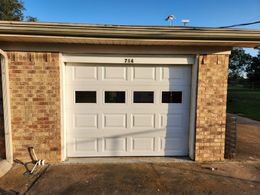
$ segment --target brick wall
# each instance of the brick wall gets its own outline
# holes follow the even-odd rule
[[[1,69],[1,65],[0,67],[0,159],[5,159],[6,155],[5,157],[5,141],[4,124],[4,120],[3,107],[2,86]]]
[[[30,159],[27,148],[33,146],[39,158],[54,162],[60,161],[61,157],[60,120],[60,78],[59,53],[13,52],[8,52],[10,75],[11,112],[12,116],[11,120],[14,155],[14,159],[18,159],[24,161],[29,161]],[[200,55],[199,60],[198,87],[197,106],[197,110],[195,150],[195,160],[200,161],[223,160],[224,156],[226,113],[227,80],[228,62],[228,55]]]
[[[228,63],[229,55],[201,55],[199,59],[198,69],[199,68],[198,78],[197,111],[196,129],[195,148],[195,160],[200,161],[205,161],[224,160],[225,129],[226,119],[226,107],[227,85],[228,67]]]
[[[16,52],[8,52],[11,105],[11,110],[12,118],[11,118],[14,159],[18,159],[24,161],[29,161],[30,159],[27,148],[31,146],[35,148],[38,158],[54,162],[60,161],[61,157],[60,119],[60,79],[59,54],[57,53]]]

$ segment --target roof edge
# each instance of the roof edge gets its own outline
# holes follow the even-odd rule
[[[248,47],[256,47],[260,45],[260,30],[237,29],[223,28],[192,27],[179,27],[157,26],[142,26],[120,25],[106,25],[84,24],[62,23],[26,22],[0,21],[0,37],[0,41],[13,41],[5,38],[5,40],[1,39],[4,35],[9,35],[16,38],[24,36],[29,37],[33,37],[37,36],[42,37],[61,37],[76,38],[111,39],[133,39],[140,40],[145,39],[153,41],[154,40],[167,40],[172,41],[176,40],[176,42],[183,40],[192,42],[193,41],[201,41],[206,43],[208,39],[209,42],[215,41],[232,43],[232,46],[239,46],[239,41],[243,42],[245,46],[248,41]]]

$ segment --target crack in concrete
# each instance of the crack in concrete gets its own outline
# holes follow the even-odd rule
[[[37,178],[36,176],[36,178],[27,189],[23,194],[24,195],[28,194],[29,192],[39,179],[46,173],[50,166],[51,165],[47,165],[47,167],[41,172],[40,173],[38,176]]]

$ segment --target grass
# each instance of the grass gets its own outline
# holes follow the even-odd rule
[[[242,87],[243,86],[230,86],[228,90],[228,97],[227,110],[229,113],[233,113],[250,118],[256,120],[260,121],[260,90],[254,90]]]

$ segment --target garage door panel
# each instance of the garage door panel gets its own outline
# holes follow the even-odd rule
[[[168,114],[160,114],[160,127],[164,128],[168,127],[166,128],[182,127],[183,125],[183,115],[180,113],[168,113],[170,114],[166,113]]]
[[[188,146],[188,145],[187,141],[180,138],[181,137],[176,137],[172,138],[168,137],[170,138],[161,138],[161,150],[168,151],[177,151],[179,150],[187,152]]]
[[[155,80],[156,78],[156,71],[155,67],[140,67],[136,66],[138,67],[133,67],[132,70],[132,80]]]
[[[68,155],[72,157],[88,155],[89,156],[127,156],[146,155],[150,156],[165,155],[182,155],[188,152],[188,142],[182,139],[182,137],[166,138],[149,137],[137,136],[131,137],[110,137],[104,138],[106,137],[98,138],[76,138],[68,152]]]
[[[144,138],[146,137],[142,137],[140,138],[133,138],[132,141],[132,150],[133,152],[138,151],[146,151],[150,152],[155,150],[155,139],[150,137]]]
[[[119,80],[127,80],[127,68],[125,67],[116,66],[114,67],[108,66],[106,67],[102,67],[103,79],[106,80],[110,81]]]
[[[74,127],[77,128],[97,128],[98,126],[98,114],[77,114],[75,115],[74,116]]]
[[[174,80],[174,79],[180,80],[185,76],[185,72],[182,67],[180,70],[178,67],[175,67],[171,69],[168,67],[164,67],[160,68],[161,70],[161,77],[159,77],[163,80]]]
[[[191,72],[190,66],[175,66],[171,68],[169,66],[165,66],[165,67],[160,68],[160,79],[163,81],[168,81],[172,83],[173,84],[190,84]]]
[[[76,83],[80,84],[81,83],[95,83],[96,80],[99,80],[100,84],[104,85],[108,85],[111,83],[115,83],[118,85],[131,85],[131,83],[125,82],[130,79],[134,82],[139,83],[145,83],[149,84],[149,82],[155,82],[158,84],[162,84],[167,83],[171,85],[190,85],[191,71],[190,66],[174,66],[170,67],[168,66],[160,68],[146,66],[144,67],[131,67],[109,66],[101,66],[97,67],[93,66],[79,66],[74,68],[74,67],[69,65],[67,69],[71,69],[69,73],[66,74],[67,84]],[[123,83],[118,83],[119,80]]]
[[[131,66],[108,65],[71,65],[66,67],[66,79],[65,83],[66,87],[66,120],[68,157],[73,157],[96,156],[147,156],[182,155],[186,155],[188,151],[187,147],[190,98],[190,66]],[[180,103],[162,103],[162,91],[176,91],[182,93],[182,98]],[[77,91],[95,91],[96,99],[95,103],[85,102],[76,102],[75,95]],[[105,101],[105,92],[119,92],[123,91],[125,94],[125,103],[116,103],[109,103]],[[134,96],[135,92],[153,92],[153,104],[149,99],[149,103],[143,102],[149,97],[151,100],[151,95],[145,96],[135,102]],[[87,97],[87,101],[94,100]]]
[[[73,81],[74,79],[74,81],[79,80],[97,80],[98,76],[98,68],[95,66],[75,66],[73,71],[74,73]]]
[[[119,114],[104,114],[103,117],[103,127],[106,128],[126,128],[127,120],[126,121],[127,117],[126,114],[122,114],[118,113]]]
[[[74,140],[75,150],[77,152],[81,152],[79,151],[85,152],[83,151],[92,152],[97,152],[98,150],[98,140],[95,138],[75,138]]]
[[[127,148],[127,145],[126,138],[104,138],[103,141],[104,151],[109,151],[114,152],[114,155],[116,155],[118,151],[121,152],[125,152]]]
[[[132,114],[132,128],[154,128],[155,126],[155,115],[153,114]]]

